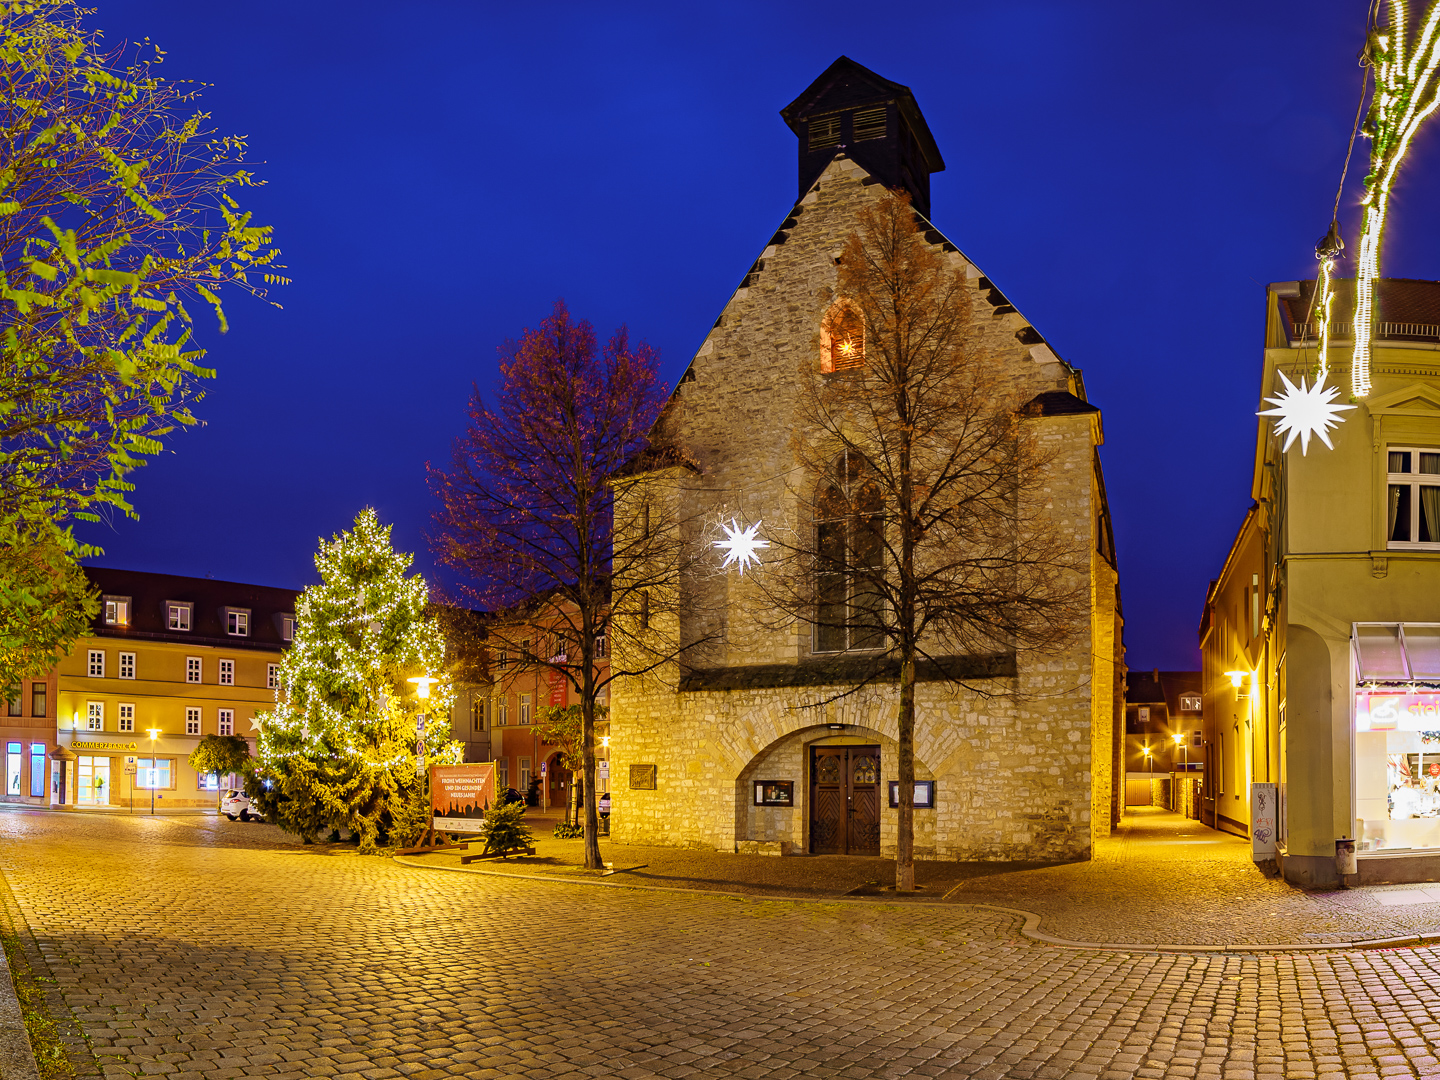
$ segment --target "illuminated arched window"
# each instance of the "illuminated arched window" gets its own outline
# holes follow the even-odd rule
[[[822,336],[822,371],[831,372],[857,369],[863,367],[865,358],[863,321],[858,312],[847,304],[841,304],[833,308],[825,320]]]
[[[885,561],[883,497],[875,470],[860,456],[849,451],[839,457],[817,494],[815,509],[815,582],[814,651],[825,652],[880,648],[884,643],[884,579]]]

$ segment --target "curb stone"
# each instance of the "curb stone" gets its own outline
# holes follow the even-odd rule
[[[1156,944],[1093,942],[1070,939],[1044,933],[1040,929],[1042,915],[1027,910],[988,904],[958,902],[938,898],[906,901],[903,905],[962,907],[1006,913],[1024,920],[1020,933],[1031,940],[1058,947],[1080,950],[1128,953],[1186,953],[1201,954],[1330,952],[1361,949],[1392,948],[1417,948],[1440,943],[1440,930],[1381,938],[1359,938],[1345,941],[1303,944]],[[584,886],[688,893],[727,897],[746,901],[824,904],[851,904],[875,907],[878,901],[840,896],[822,898],[760,895],[722,890],[674,886],[653,886],[611,881],[560,878],[549,875],[523,874],[430,864],[397,856],[393,861],[408,868],[463,873],[492,877]],[[878,904],[893,908],[901,905],[885,904],[883,900]]]

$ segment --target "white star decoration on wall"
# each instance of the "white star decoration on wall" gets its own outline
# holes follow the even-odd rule
[[[1317,437],[1329,448],[1334,449],[1327,432],[1344,420],[1337,413],[1356,408],[1352,405],[1339,405],[1333,403],[1339,391],[1320,382],[1308,387],[1303,376],[1298,387],[1290,381],[1284,372],[1277,372],[1285,387],[1279,394],[1263,399],[1276,407],[1256,414],[1276,417],[1276,434],[1287,436],[1282,450],[1288,451],[1298,437],[1302,443],[1302,456],[1308,452],[1308,445],[1312,435]]]
[[[712,542],[714,547],[727,553],[721,568],[723,569],[736,562],[742,576],[747,565],[753,563],[758,566],[761,562],[757,551],[770,547],[769,542],[758,538],[759,522],[745,529],[740,528],[733,517],[728,527],[722,523],[721,527],[726,534],[726,539]]]

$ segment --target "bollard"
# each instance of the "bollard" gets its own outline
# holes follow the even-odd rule
[[[1358,869],[1356,853],[1356,841],[1352,839],[1337,839],[1335,843],[1335,858],[1337,873],[1340,877],[1342,887],[1346,885],[1345,878],[1349,875],[1354,875],[1358,873]]]

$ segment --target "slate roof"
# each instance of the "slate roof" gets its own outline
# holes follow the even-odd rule
[[[103,594],[130,598],[129,624],[124,627],[105,625],[103,605],[93,624],[93,633],[98,635],[246,649],[281,650],[289,644],[281,637],[281,616],[294,614],[296,590],[185,576],[100,567],[84,567],[85,574]],[[171,631],[168,627],[166,605],[169,601],[193,603],[191,631]],[[249,609],[249,634],[243,637],[226,634],[225,607]]]

